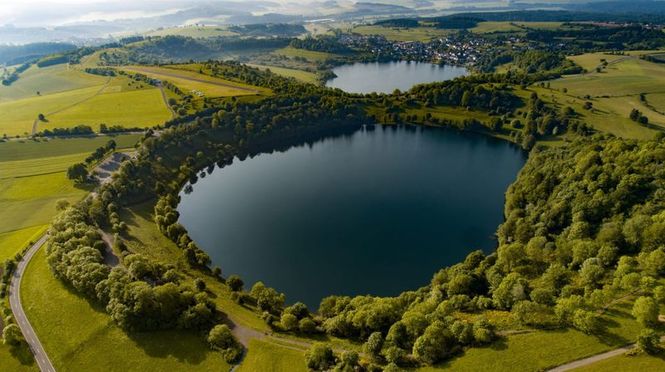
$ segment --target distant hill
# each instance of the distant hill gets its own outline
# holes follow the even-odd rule
[[[61,53],[73,50],[77,48],[75,45],[67,43],[35,43],[15,46],[13,45],[0,45],[0,64],[12,65],[24,63],[26,61],[57,53]]]

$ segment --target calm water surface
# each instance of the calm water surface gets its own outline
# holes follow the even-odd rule
[[[316,310],[321,298],[331,294],[348,295],[366,294],[392,295],[427,284],[434,272],[444,266],[458,262],[469,252],[476,249],[491,251],[495,245],[493,234],[502,220],[504,193],[526,160],[523,153],[508,143],[478,135],[442,129],[369,127],[349,135],[327,138],[311,144],[235,162],[199,180],[191,194],[182,194],[180,221],[198,244],[210,254],[215,265],[221,266],[225,275],[240,274],[248,288],[258,279],[287,294],[287,302],[303,301]]]
[[[341,89],[351,93],[392,93],[396,88],[405,91],[418,84],[449,80],[468,74],[467,68],[448,65],[439,66],[434,64],[402,61],[400,62],[376,63],[356,63],[337,67],[332,70],[338,76],[328,81],[325,86]]]

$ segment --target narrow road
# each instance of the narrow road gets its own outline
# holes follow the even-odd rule
[[[30,348],[39,367],[42,372],[56,372],[53,366],[29,321],[22,306],[20,296],[20,286],[22,278],[28,264],[34,255],[46,242],[48,235],[44,235],[26,251],[22,258],[18,263],[11,280],[9,288],[9,296],[10,306],[17,324],[20,328]]]
[[[564,364],[547,371],[550,372],[561,372],[573,370],[582,367],[590,365],[594,363],[614,357],[619,356],[631,350],[637,346],[634,344],[630,344],[616,349],[599,354],[594,355],[589,357]],[[661,342],[665,341],[665,336],[661,337]]]
[[[23,334],[24,337],[30,348],[39,367],[42,372],[56,372],[43,347],[29,321],[21,304],[20,289],[21,282],[27,266],[35,254],[46,242],[48,238],[48,233],[46,233],[35,243],[28,249],[18,263],[11,280],[9,287],[9,300],[11,309],[14,317]],[[98,165],[94,172],[107,171],[106,176],[100,179],[100,183],[108,182],[113,172],[119,168],[119,163],[123,160],[132,156],[136,156],[134,152],[126,153],[119,152],[112,154]],[[96,195],[95,190],[89,195]]]

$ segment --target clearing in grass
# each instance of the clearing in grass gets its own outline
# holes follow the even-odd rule
[[[293,348],[262,340],[255,339],[250,341],[249,346],[249,350],[238,370],[240,372],[266,371],[283,372],[304,372],[308,371],[306,364],[304,355],[305,351],[297,348]]]
[[[263,70],[269,70],[274,73],[285,77],[294,78],[302,82],[315,84],[318,82],[316,74],[306,71],[301,70],[282,67],[270,66],[264,65],[248,64],[248,66],[254,67]]]

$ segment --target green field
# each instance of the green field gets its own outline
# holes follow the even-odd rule
[[[29,245],[29,242],[35,242],[47,229],[48,225],[37,225],[26,228],[3,233],[0,233],[0,263],[8,259],[13,258],[16,254],[20,252]]]
[[[266,341],[258,340],[252,340],[249,344],[249,351],[237,371],[242,372],[268,371],[277,372],[308,372],[306,365],[304,355],[304,351],[296,348],[290,348]]]
[[[428,367],[418,370],[430,372],[448,369],[456,371],[477,371],[492,366],[492,371],[541,371],[571,361],[614,349],[620,346],[633,342],[640,330],[640,326],[634,318],[630,315],[631,303],[627,302],[616,306],[609,310],[604,317],[607,327],[607,332],[598,336],[590,335],[571,329],[567,329],[552,331],[535,331],[531,333],[518,334],[509,336],[484,348],[469,348],[463,355],[436,367]]]
[[[19,352],[13,352],[12,348],[5,345],[0,342],[0,363],[4,371],[21,372],[35,371],[39,371],[38,367],[31,355],[24,355],[19,349]],[[23,361],[20,360],[17,356],[21,357]]]
[[[648,139],[655,135],[655,131],[632,121],[628,117],[631,109],[635,108],[648,117],[650,125],[665,129],[665,115],[659,112],[658,107],[663,107],[663,102],[660,98],[660,94],[665,92],[665,65],[648,62],[631,56],[608,56],[598,53],[571,57],[577,63],[586,68],[600,64],[600,58],[607,58],[608,66],[600,72],[591,72],[583,74],[566,76],[550,83],[551,89],[536,87],[532,88],[543,99],[560,107],[570,106],[587,122],[599,130],[627,138]],[[593,110],[586,110],[582,107],[587,100],[593,104]],[[653,95],[654,110],[646,104]],[[646,94],[646,102],[641,101],[640,93]]]
[[[644,354],[643,354],[633,356],[621,355],[597,362],[585,367],[574,369],[575,372],[595,372],[618,371],[661,371],[665,370],[665,359],[663,355],[657,355],[653,356]]]
[[[35,241],[50,222],[56,212],[55,206],[58,200],[63,199],[73,202],[81,199],[87,192],[87,188],[76,187],[65,175],[66,169],[74,163],[82,161],[95,149],[106,143],[110,138],[114,138],[119,148],[131,147],[138,139],[140,135],[123,135],[112,137],[105,136],[86,138],[56,139],[41,142],[33,141],[13,141],[0,143],[0,262],[13,256],[27,245],[29,241]]]
[[[181,27],[163,28],[146,33],[146,36],[166,36],[170,35],[181,36],[196,38],[221,37],[222,36],[233,36],[238,34],[224,27],[210,26],[183,26]]]
[[[49,123],[39,123],[39,130],[60,127],[71,127],[81,124],[91,125],[94,130],[99,130],[99,124],[118,125],[129,128],[140,127],[138,128],[150,127],[161,124],[165,121],[171,119],[171,114],[166,105],[158,88],[120,92],[107,92],[92,97],[88,100],[48,116]]]
[[[520,32],[525,30],[515,25],[510,22],[493,22],[480,22],[476,27],[469,29],[472,32],[482,34],[486,33],[505,32]]]
[[[0,85],[0,103],[8,101],[33,97],[37,97],[38,90],[43,96],[55,93],[76,90],[83,88],[103,85],[109,78],[106,77],[88,74],[71,67],[66,64],[61,64],[42,68],[40,68],[34,65],[20,75],[19,79],[9,86]],[[4,112],[1,108],[0,112]]]
[[[118,149],[133,147],[136,142],[140,139],[141,135],[137,134],[121,134],[123,135],[79,137],[32,140],[10,141],[0,143],[0,162],[23,160],[27,160],[60,156],[85,153],[89,153],[99,147],[104,146],[111,138],[115,141]]]
[[[318,62],[333,58],[337,55],[334,54],[307,50],[303,49],[299,49],[290,46],[273,51],[273,54],[286,56],[291,58],[298,57],[304,58],[310,61]]]
[[[352,32],[364,35],[380,35],[385,36],[388,40],[400,42],[411,41],[417,41],[426,42],[436,38],[443,37],[455,31],[453,30],[439,29],[432,27],[400,28],[379,26],[375,24],[370,26],[359,26],[354,28]]]
[[[200,334],[178,331],[139,333],[129,334],[117,327],[104,311],[76,294],[53,276],[46,262],[43,248],[31,262],[26,271],[21,293],[23,305],[27,315],[51,360],[57,370],[98,371],[156,371],[160,370],[221,371],[230,369],[219,353],[211,351]],[[53,309],[58,309],[55,317]]]
[[[36,130],[70,127],[82,124],[90,125],[95,129],[99,129],[99,124],[120,125],[127,127],[147,127],[157,125],[171,118],[170,112],[167,108],[158,89],[141,84],[137,84],[124,77],[110,78],[100,85],[70,90],[41,96],[37,96],[0,103],[0,112],[4,112],[0,119],[0,134],[6,134],[10,136],[18,135],[31,134],[35,121],[40,113],[46,116],[46,121],[37,123]]]
[[[316,74],[306,71],[288,68],[272,66],[251,64],[247,65],[253,67],[263,70],[269,70],[274,73],[285,77],[294,78],[303,82],[316,84],[318,82]]]
[[[225,97],[249,95],[255,95],[263,93],[268,93],[266,89],[259,88],[244,84],[230,81],[201,74],[196,71],[189,71],[186,66],[175,66],[172,68],[141,66],[128,66],[121,68],[126,71],[144,74],[152,78],[169,81],[177,86],[186,93],[193,93],[200,92],[209,97]]]

